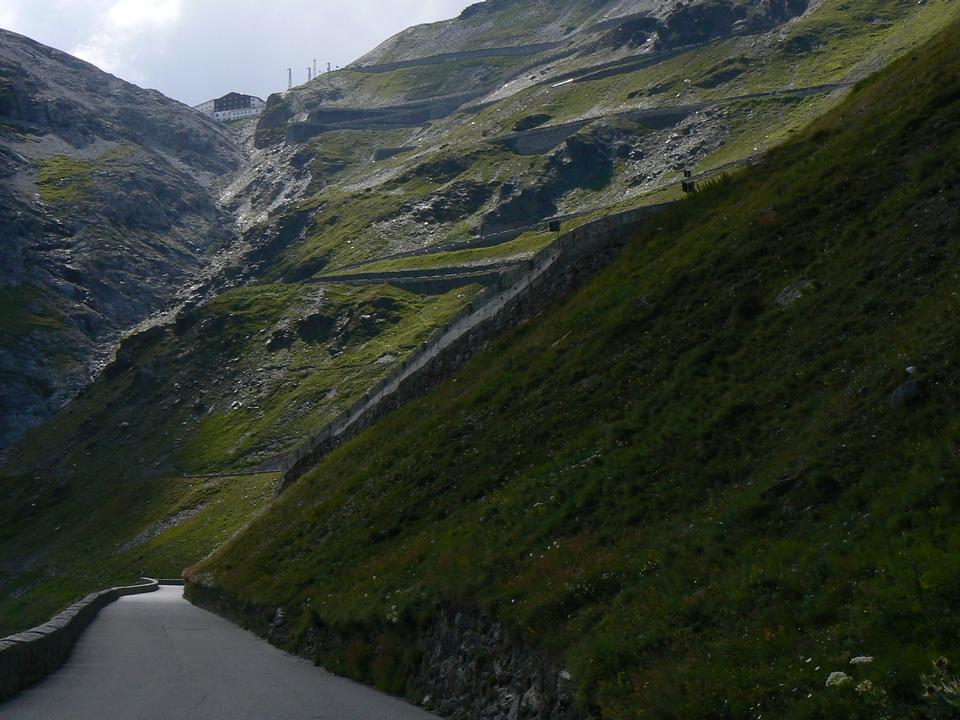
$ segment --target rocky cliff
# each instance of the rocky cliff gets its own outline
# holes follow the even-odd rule
[[[232,242],[232,220],[217,208],[218,185],[240,165],[241,154],[229,131],[158,92],[139,89],[77,59],[10,32],[0,31],[0,448],[61,407],[88,382],[120,334],[172,302],[220,249]]]

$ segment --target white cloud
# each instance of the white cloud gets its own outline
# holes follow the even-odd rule
[[[455,15],[473,0],[245,0],[0,0],[0,25],[80,57],[130,82],[154,88],[191,104],[234,90],[265,96],[286,87],[286,68],[293,66],[296,82],[304,82],[306,66],[316,57],[320,67],[343,65],[363,55],[395,32],[415,23],[434,21]]]
[[[19,0],[5,0],[0,6],[0,28],[9,29],[13,29],[17,27],[20,16],[22,4]]]
[[[142,0],[119,0],[107,11],[106,15],[113,29],[127,31],[135,30],[147,27],[159,28],[173,24],[181,18],[182,10],[181,0],[155,0],[149,3]]]
[[[73,54],[109,72],[120,75],[136,83],[143,83],[149,74],[141,65],[140,61],[147,52],[163,42],[165,38],[164,32],[176,26],[182,15],[182,0],[117,0],[105,8],[98,10],[90,35],[71,50]]]

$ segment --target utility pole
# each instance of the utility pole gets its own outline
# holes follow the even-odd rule
[[[293,85],[292,68],[288,68],[288,90],[292,89]]]
[[[310,82],[312,78],[311,73],[312,71],[310,66],[308,66],[307,69],[307,80],[308,84]]]
[[[327,62],[327,73],[330,73],[331,71],[331,63],[329,62]]]

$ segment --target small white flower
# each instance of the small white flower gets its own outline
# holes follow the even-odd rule
[[[838,671],[830,674],[827,679],[825,684],[827,688],[836,687],[844,687],[851,684],[853,682],[853,678],[843,672]]]
[[[874,658],[871,656],[859,656],[851,659],[849,664],[856,666],[862,665],[866,665],[870,664],[874,662]]]
[[[868,694],[874,692],[874,686],[870,680],[864,680],[856,686],[856,692],[860,694]]]

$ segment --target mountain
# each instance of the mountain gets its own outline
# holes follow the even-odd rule
[[[753,33],[802,14],[809,5],[807,0],[766,0],[760,3],[731,0],[710,3],[696,2],[682,4],[667,0],[640,2],[633,0],[609,0],[597,2],[578,0],[535,0],[531,2],[503,0],[477,3],[468,7],[455,19],[411,28],[393,37],[354,63],[353,68],[423,61],[425,47],[433,57],[462,53],[491,53],[514,50],[536,56],[539,45],[552,45],[550,51],[576,52],[586,57],[589,53],[634,50],[650,52],[678,46],[685,46],[730,35]]]
[[[852,82],[956,18],[956,6],[943,0],[908,6],[884,0],[854,7],[838,1],[820,3],[797,17],[765,29],[663,52],[652,47],[615,67],[575,54],[564,59],[563,74],[576,66],[583,75],[507,93],[500,84],[483,102],[469,101],[441,117],[426,120],[422,96],[432,78],[458,83],[463,64],[428,56],[424,65],[364,72],[348,68],[269,99],[266,115],[238,131],[249,161],[223,192],[222,203],[242,232],[237,254],[223,266],[214,297],[182,309],[176,320],[128,341],[114,364],[76,403],[11,452],[10,472],[56,477],[154,476],[275,469],[403,364],[425,341],[473,302],[518,273],[554,240],[545,222],[561,216],[566,230],[607,214],[670,202],[680,197],[680,168],[690,168],[702,178],[751,162],[841,100]],[[514,29],[516,10],[553,6],[534,3],[480,6],[501,27]],[[577,48],[591,49],[598,16],[592,3],[568,4],[584,9]],[[472,58],[467,65],[517,74],[513,63],[531,58]],[[477,23],[478,9],[443,27]]]
[[[954,717],[957,698],[949,683],[960,651],[957,637],[958,465],[955,266],[960,254],[960,23],[853,90],[847,99],[747,172],[719,180],[635,233],[623,255],[573,296],[510,332],[424,397],[403,407],[329,455],[238,537],[192,572],[189,596],[322,664],[457,717]]]
[[[28,627],[85,592],[146,570],[173,576],[237,538],[194,573],[193,596],[326,665],[447,711],[494,717],[542,714],[741,716],[797,676],[773,657],[804,650],[821,670],[858,644],[900,683],[869,677],[910,712],[923,706],[909,688],[936,648],[928,618],[949,616],[935,591],[921,591],[924,619],[902,626],[919,639],[905,653],[886,652],[884,636],[847,621],[848,593],[885,593],[875,585],[845,585],[844,567],[867,576],[867,568],[832,554],[818,567],[808,536],[840,548],[853,511],[892,518],[889,533],[899,534],[923,508],[887,495],[886,484],[847,486],[856,468],[914,467],[905,438],[936,443],[941,399],[919,402],[904,369],[914,365],[925,393],[940,366],[928,325],[890,325],[940,279],[950,240],[950,168],[952,60],[945,48],[908,55],[959,19],[954,0],[770,2],[488,1],[447,22],[404,32],[349,67],[270,98],[263,117],[224,128],[187,114],[225,144],[208,158],[169,161],[195,180],[228,233],[164,285],[168,308],[104,347],[104,369],[65,407],[9,447],[0,476],[0,633]],[[175,237],[205,249],[210,238],[175,223],[152,241]],[[810,715],[854,707],[847,696],[816,696]],[[910,555],[928,588],[942,588],[935,569],[923,555]],[[799,586],[826,587],[833,604],[801,603]],[[826,651],[794,641],[791,612]],[[107,213],[84,181],[82,215]],[[882,425],[896,388],[902,425]],[[918,177],[917,194],[889,190],[901,177]],[[70,191],[72,174],[58,167],[53,189]],[[99,103],[106,108],[129,87],[112,84]],[[900,552],[880,536],[855,547]],[[684,201],[683,170],[703,191]],[[904,55],[912,56],[875,81],[866,79]],[[916,67],[916,86],[906,90],[904,63]],[[142,244],[108,260],[142,258]],[[785,714],[807,712],[776,694]],[[904,492],[941,493],[919,481]],[[724,606],[747,614],[738,629]],[[856,336],[858,312],[874,320]],[[794,378],[774,373],[799,362]]]
[[[218,184],[239,167],[242,155],[229,132],[179,103],[121,81],[84,62],[10,32],[0,31],[0,298],[0,448],[65,405],[97,373],[119,336],[158,310],[169,306],[232,238],[231,219],[217,207]]]

